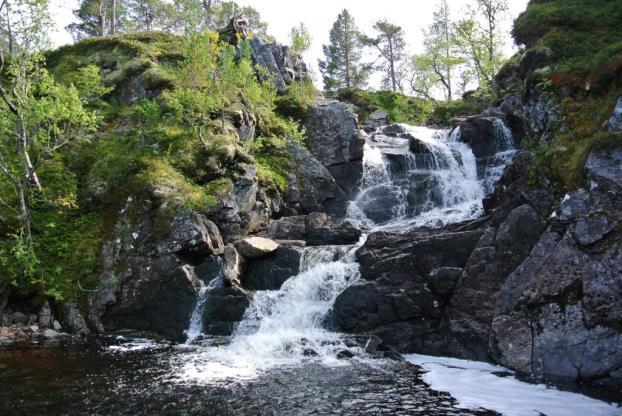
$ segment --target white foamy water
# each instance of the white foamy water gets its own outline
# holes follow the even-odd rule
[[[279,291],[259,291],[255,293],[242,321],[232,337],[230,344],[225,346],[199,348],[194,356],[185,363],[176,377],[178,381],[194,383],[217,383],[222,381],[251,379],[257,377],[264,371],[275,366],[296,364],[306,359],[320,360],[323,364],[331,366],[344,364],[336,358],[339,352],[350,349],[341,340],[338,334],[323,328],[323,320],[340,293],[359,278],[358,265],[355,261],[354,252],[364,241],[355,246],[343,247],[311,247],[306,249],[301,260],[302,272],[286,281]]]
[[[203,335],[203,312],[208,293],[212,289],[218,287],[222,287],[223,283],[222,270],[222,264],[220,264],[221,269],[216,277],[214,278],[206,285],[202,279],[198,279],[200,286],[195,306],[191,315],[188,328],[185,332],[187,337],[186,344],[190,345]]]
[[[408,361],[421,366],[428,372],[423,375],[423,380],[435,390],[449,392],[458,402],[458,408],[475,409],[483,408],[496,411],[505,416],[537,416],[541,415],[552,416],[612,416],[622,414],[622,408],[579,394],[557,390],[542,384],[532,384],[520,381],[511,375],[502,377],[493,373],[512,372],[506,368],[490,364],[465,360],[412,354],[404,356]]]
[[[379,132],[366,144],[363,163],[364,173],[359,194],[348,206],[348,216],[376,229],[394,231],[405,230],[417,226],[440,227],[448,224],[476,218],[483,213],[482,200],[492,188],[515,153],[511,131],[500,120],[495,125],[497,146],[501,151],[486,168],[482,177],[478,176],[476,160],[469,146],[459,141],[460,129],[450,131],[402,125],[406,133],[418,139],[424,149],[420,154],[413,154],[408,148],[408,139],[389,137]],[[393,204],[389,215],[384,215],[382,221],[374,220],[375,212],[383,204]]]

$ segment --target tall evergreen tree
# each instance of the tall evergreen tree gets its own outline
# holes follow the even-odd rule
[[[125,2],[121,0],[82,0],[79,5],[79,7],[72,12],[78,21],[70,24],[65,28],[71,33],[75,40],[79,40],[87,37],[113,35],[117,33],[126,31],[127,19],[126,14],[127,10]]]
[[[369,73],[369,69],[361,63],[362,49],[361,35],[355,23],[354,19],[351,15],[348,10],[344,9],[338,16],[332,27],[330,34],[330,44],[323,46],[323,51],[325,56],[325,60],[319,60],[319,67],[324,79],[325,90],[335,90],[341,88],[360,88],[365,86]]]
[[[375,38],[364,37],[364,43],[373,46],[378,50],[379,54],[378,58],[379,64],[377,68],[385,73],[383,84],[385,88],[391,88],[392,92],[401,89],[401,65],[405,56],[404,51],[405,47],[404,32],[401,27],[393,24],[386,20],[381,20],[375,23],[374,28],[378,34]]]

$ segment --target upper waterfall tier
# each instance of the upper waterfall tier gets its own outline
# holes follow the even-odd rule
[[[515,153],[511,133],[504,125],[500,125],[498,131],[499,139],[495,142],[496,155],[477,161],[470,146],[460,141],[460,130],[449,131],[403,125],[394,125],[380,129],[367,140],[364,158],[364,173],[359,194],[349,205],[348,216],[371,226],[393,229],[402,229],[417,226],[437,227],[477,217],[483,212],[482,199],[491,191],[507,163]]]

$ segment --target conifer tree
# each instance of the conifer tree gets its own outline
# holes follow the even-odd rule
[[[348,10],[344,9],[338,16],[330,32],[330,44],[323,46],[325,60],[320,60],[319,63],[320,70],[324,78],[325,90],[336,90],[340,88],[360,88],[365,86],[368,76],[369,68],[361,63],[362,49],[361,35],[355,23],[354,19],[351,15]]]

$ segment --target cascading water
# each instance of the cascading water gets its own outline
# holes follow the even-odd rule
[[[351,246],[326,246],[305,248],[301,259],[301,272],[285,282],[278,291],[261,291],[254,293],[253,299],[228,345],[199,347],[194,358],[185,362],[179,377],[186,381],[212,382],[231,378],[235,379],[254,378],[264,370],[275,366],[296,364],[308,360],[318,360],[325,365],[342,365],[343,361],[336,358],[340,352],[361,353],[346,345],[340,335],[324,328],[323,322],[338,295],[359,278],[359,268],[354,252],[366,241],[364,235],[357,245]],[[412,153],[409,149],[409,140],[401,137],[390,137],[381,133],[374,135],[365,146],[364,159],[364,172],[358,196],[350,203],[347,215],[351,219],[360,221],[374,230],[400,230],[415,226],[437,226],[478,217],[482,211],[481,201],[485,194],[485,177],[478,177],[475,157],[467,145],[458,141],[459,134],[419,127],[403,126],[406,132],[418,140],[420,152]],[[199,322],[204,300],[199,297],[188,335],[196,339],[201,330]]]
[[[198,279],[200,285],[195,306],[191,315],[188,328],[185,332],[187,339],[185,344],[189,345],[193,343],[203,335],[203,312],[207,296],[210,290],[218,287],[222,287],[223,283],[222,270],[222,264],[220,264],[220,269],[216,277],[214,277],[207,285],[202,279]]]

